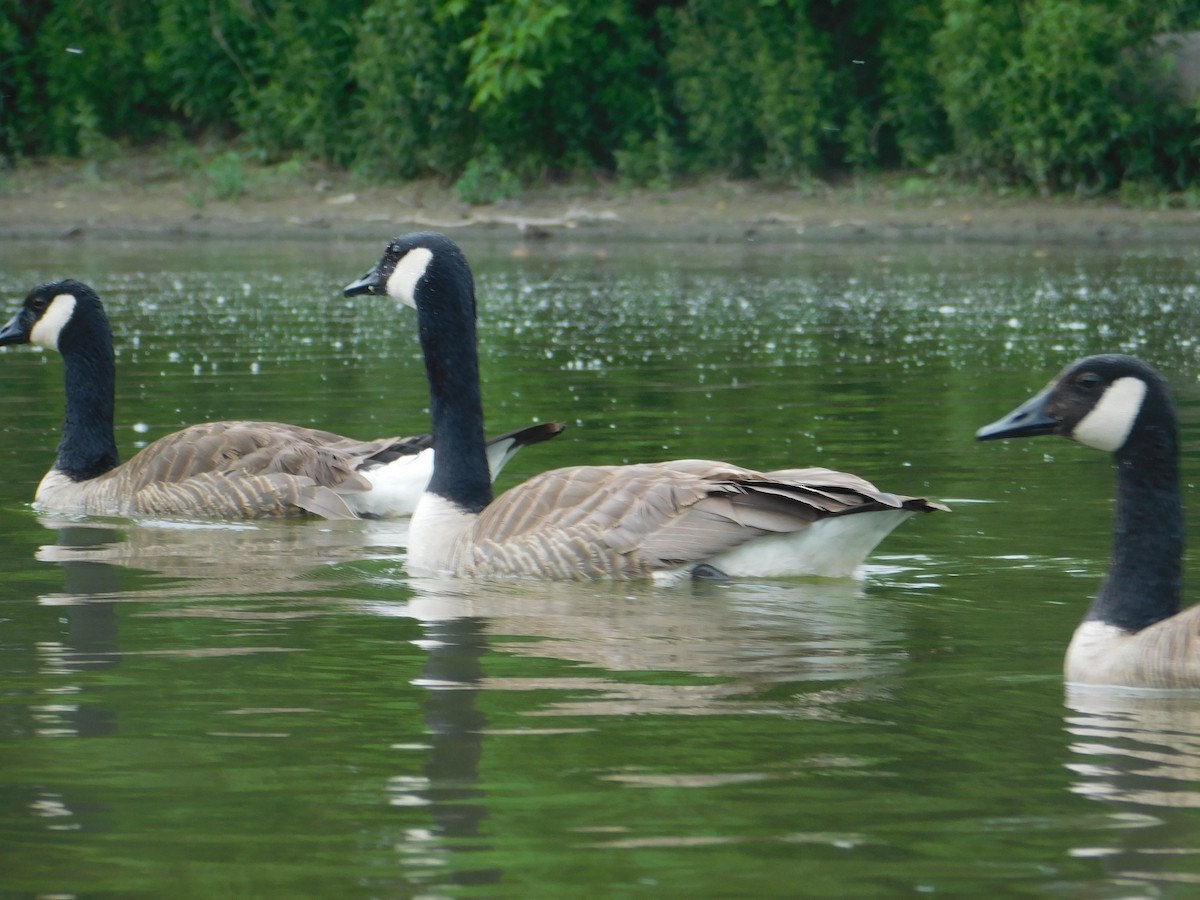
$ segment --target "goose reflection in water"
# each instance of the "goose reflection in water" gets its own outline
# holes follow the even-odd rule
[[[377,787],[391,808],[425,810],[422,827],[400,811],[398,831],[387,836],[411,886],[490,884],[502,879],[483,823],[498,812],[480,773],[496,726],[488,721],[487,695],[533,698],[518,731],[536,736],[592,729],[574,717],[651,713],[712,716],[745,713],[837,721],[849,718],[854,701],[887,697],[908,662],[903,611],[888,602],[873,602],[868,581],[832,580],[700,583],[665,590],[649,584],[508,582],[410,578],[396,561],[406,540],[395,523],[270,523],[230,526],[49,520],[58,537],[40,548],[37,558],[63,566],[67,579],[63,592],[43,595],[39,602],[60,607],[64,617],[108,622],[107,628],[91,627],[93,657],[121,666],[117,609],[137,603],[136,618],[205,617],[244,624],[318,615],[394,617],[419,623],[420,670],[403,675],[425,691],[419,718],[398,721],[370,740],[388,739],[404,758]],[[137,651],[164,656],[310,649],[298,632],[287,626],[266,631],[237,628],[237,641],[183,645],[164,643]],[[505,656],[548,660],[550,675],[516,676],[499,661]],[[664,772],[597,771],[598,780],[654,785]],[[399,673],[383,642],[367,668],[384,680]],[[359,590],[347,595],[335,564],[349,561]],[[713,779],[724,774],[700,771],[670,778]],[[416,768],[405,750],[421,755]],[[64,810],[76,806],[64,794]]]
[[[419,681],[429,692],[424,711],[428,744],[427,762],[420,776],[398,775],[388,781],[389,800],[394,806],[429,806],[432,828],[405,833],[396,850],[415,882],[423,885],[496,883],[504,871],[472,864],[472,854],[490,849],[483,824],[495,806],[478,774],[494,731],[481,707],[488,692],[501,696],[543,694],[548,698],[525,712],[525,723],[505,735],[545,736],[593,730],[579,718],[653,714],[714,716],[740,712],[828,720],[847,718],[846,704],[888,694],[906,660],[902,619],[892,604],[872,604],[861,583],[843,580],[699,584],[665,591],[646,584],[511,582],[406,577],[412,593],[405,603],[370,603],[371,613],[416,618],[422,625],[421,646],[429,653]],[[718,783],[727,773],[635,771],[597,771],[598,780],[656,787],[664,778],[696,784]],[[539,677],[496,674],[498,654],[579,664]],[[789,685],[785,698],[774,687]]]
[[[1072,789],[1087,797],[1164,807],[1200,807],[1200,695],[1200,691],[1127,691],[1069,686],[1066,701],[1069,711],[1065,719],[1066,730],[1075,738],[1070,749],[1085,760],[1068,765],[1083,778]]]
[[[154,598],[181,595],[239,596],[280,592],[295,593],[329,583],[321,568],[337,563],[376,557],[394,557],[407,542],[408,520],[268,521],[248,523],[88,519],[86,524],[66,517],[41,516],[38,523],[56,532],[59,540],[41,545],[36,554],[37,560],[77,567],[83,563],[106,564],[160,576],[148,588]],[[70,605],[74,595],[69,584],[63,596],[44,595],[42,603]],[[113,581],[108,591],[118,591],[123,600],[137,595],[128,585]],[[93,599],[97,591],[86,591]]]
[[[69,607],[111,600],[187,598],[188,604],[162,606],[158,601],[145,615],[262,619],[306,615],[309,605],[327,606],[331,566],[349,561],[374,595],[395,586],[396,602],[339,598],[338,605],[373,615],[412,617],[429,627],[435,622],[478,619],[483,637],[504,639],[494,648],[508,654],[573,661],[595,666],[602,672],[670,672],[694,674],[696,684],[636,684],[593,676],[607,699],[591,710],[611,714],[621,702],[635,710],[728,711],[727,701],[778,681],[841,682],[840,690],[868,690],[858,683],[895,673],[905,660],[902,617],[892,604],[870,602],[864,582],[840,579],[702,583],[665,590],[649,584],[582,583],[552,584],[406,577],[394,564],[406,541],[406,522],[372,522],[212,524],[89,520],[86,524],[47,516],[40,521],[59,536],[39,549],[37,559],[62,565],[69,577],[65,592],[42,594],[41,604]],[[263,605],[263,595],[291,595],[286,607]],[[148,573],[144,583],[114,575],[118,568]],[[389,561],[371,570],[370,557]],[[585,688],[579,678],[571,678],[571,689]]]
[[[1196,837],[1200,827],[1192,810],[1200,807],[1200,692],[1133,690],[1068,685],[1064,726],[1071,739],[1069,749],[1073,756],[1065,765],[1076,777],[1069,789],[1080,796],[1114,805],[1114,813],[1086,831],[1086,841],[1073,850],[1075,857],[1103,859],[1105,868],[1123,880],[1143,882],[1146,895],[1159,895],[1166,885],[1200,885],[1200,876],[1195,873]]]
[[[406,538],[407,522],[269,523],[246,524],[177,522],[146,522],[42,516],[38,522],[55,536],[36,551],[36,560],[57,565],[63,570],[63,590],[40,593],[38,605],[57,608],[66,633],[37,643],[40,671],[52,676],[120,667],[124,654],[120,644],[118,604],[146,601],[154,606],[139,614],[154,617],[203,617],[247,621],[270,621],[312,614],[298,594],[328,586],[322,566],[375,553],[393,554]],[[81,704],[79,687],[64,687],[53,702],[31,708],[38,734],[96,736],[117,731],[111,712],[98,705]],[[139,652],[160,656],[206,656],[281,651],[295,648],[259,644],[254,646],[164,647]],[[263,595],[292,594],[287,608],[275,609],[261,603]],[[163,606],[161,600],[186,599],[186,603]],[[228,600],[246,597],[247,605],[231,605]]]
[[[845,580],[699,583],[670,591],[640,584],[471,582],[434,578],[408,579],[414,592],[403,612],[425,623],[468,619],[479,620],[497,650],[517,656],[570,661],[594,667],[595,672],[548,679],[490,678],[485,685],[501,690],[571,690],[573,699],[546,704],[539,715],[608,715],[632,713],[723,714],[738,707],[763,709],[770,705],[785,715],[822,717],[847,701],[886,693],[889,680],[905,662],[902,619],[893,605],[871,603],[862,583]],[[801,699],[763,701],[756,696],[772,684],[838,682],[827,691],[810,689]],[[610,678],[612,674],[635,672],[687,674],[688,680]]]
[[[112,599],[120,589],[119,573],[112,566],[90,559],[90,553],[111,539],[109,530],[78,524],[59,530],[57,546],[68,560],[63,563],[64,591],[60,594],[42,596],[39,600],[52,606],[70,597],[69,608],[62,617],[66,630],[59,638],[39,641],[37,647],[41,669],[48,674],[63,675],[118,667],[120,663],[118,644],[118,619]],[[116,733],[115,717],[110,710],[98,705],[80,703],[77,688],[69,692],[63,691],[49,703],[31,708],[39,734],[93,737]]]

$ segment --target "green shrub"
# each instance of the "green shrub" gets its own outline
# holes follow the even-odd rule
[[[241,134],[243,144],[262,160],[284,158],[294,153],[346,163],[354,155],[344,136],[351,101],[347,88],[356,39],[356,26],[367,0],[278,0],[268,3],[248,3],[243,0],[155,0],[159,10],[156,26],[158,39],[146,55],[145,66],[165,87],[173,109],[182,114],[193,129],[213,129],[226,135]]]
[[[237,0],[154,0],[158,13],[153,42],[146,48],[145,69],[161,86],[172,108],[195,130],[208,129],[218,133],[233,134],[235,126],[234,112],[252,86],[256,72],[261,67],[257,57],[260,31],[266,27],[255,5]]]
[[[944,0],[945,13],[942,27],[935,33],[933,41],[933,64],[940,88],[940,97],[954,135],[956,162],[969,172],[997,168],[1002,178],[1012,171],[1011,138],[1005,131],[1003,106],[1009,101],[1007,84],[1013,60],[1018,59],[1021,24],[1018,4],[1014,2],[990,2],[986,0]]]
[[[71,121],[75,131],[75,139],[79,155],[88,161],[87,176],[92,179],[99,179],[99,166],[103,163],[113,160],[119,155],[119,145],[103,133],[101,126],[101,118],[89,100],[81,97],[76,99],[76,109]]]
[[[349,111],[346,90],[354,47],[355,25],[363,4],[341,0],[280,0],[266,24],[257,34],[254,70],[246,89],[238,94],[236,117],[248,143],[268,159],[277,159],[297,152],[309,157],[345,162],[354,156],[344,139],[342,125]]]
[[[36,150],[43,119],[38,113],[37,92],[34,82],[35,67],[33,41],[27,37],[32,34],[33,25],[27,21],[28,7],[19,0],[0,0],[0,153],[18,155]]]
[[[473,205],[487,204],[516,198],[520,195],[521,187],[519,177],[504,165],[498,153],[493,149],[489,149],[482,157],[471,160],[453,186],[454,195],[461,201]]]
[[[613,167],[617,148],[653,137],[662,117],[655,107],[655,97],[665,91],[661,71],[661,38],[657,17],[640,11],[635,0],[615,0],[559,2],[552,0],[512,0],[506,3],[471,3],[462,0],[449,6],[460,18],[468,20],[470,33],[461,45],[469,54],[466,84],[484,141],[524,175],[533,175],[545,168],[585,169],[591,166]]]
[[[204,169],[206,194],[216,199],[237,199],[245,194],[247,187],[247,169],[245,160],[237,151],[229,150],[215,156]]]
[[[614,152],[616,172],[625,186],[645,185],[658,190],[666,190],[672,185],[676,173],[681,166],[677,144],[671,133],[670,121],[658,93],[653,94],[655,117],[655,126],[652,136],[644,138],[636,134],[627,135],[624,144]]]
[[[479,161],[466,183],[473,183],[494,158],[515,175],[534,176],[550,168],[613,167],[616,149],[653,136],[661,118],[655,110],[655,63],[658,55],[656,18],[638,15],[632,0],[610,0],[598,3],[521,0],[505,3],[461,0],[445,3],[375,0],[362,17],[352,69],[357,107],[351,119],[357,169],[376,175],[462,174],[471,160]]]
[[[466,86],[472,92],[471,107],[476,109],[500,104],[530,89],[539,90],[544,87],[547,67],[552,66],[554,44],[566,44],[572,11],[566,3],[547,0],[512,0],[508,3],[496,3],[485,6],[478,30],[462,42],[462,47],[470,54]],[[450,5],[460,15],[471,7],[466,1]]]
[[[667,61],[680,111],[686,123],[688,147],[695,168],[726,170],[735,175],[757,174],[775,181],[803,175],[820,164],[824,129],[834,127],[828,106],[830,81],[824,47],[804,15],[802,3],[739,4],[712,0],[691,0],[674,16],[672,45]]]
[[[881,75],[882,96],[878,122],[896,148],[896,158],[884,160],[911,166],[924,166],[952,149],[952,136],[946,114],[939,97],[937,76],[932,65],[934,36],[943,21],[942,0],[893,0],[878,46]]]
[[[84,0],[58,0],[42,7],[45,16],[38,17],[39,6],[27,4],[21,16],[9,15],[9,23],[17,25],[18,40],[31,43],[34,52],[25,58],[24,96],[18,100],[19,114],[31,117],[22,130],[38,152],[74,154],[110,146],[97,136],[142,141],[161,132],[161,117],[166,108],[165,98],[145,76],[142,61],[144,44],[153,35],[154,5],[130,0],[95,3]]]
[[[1161,81],[1154,76],[1154,56],[1147,52],[1164,10],[1139,0],[1109,0],[1087,3],[1076,0],[1033,0],[1027,3],[993,3],[988,0],[946,0],[946,22],[934,41],[945,109],[955,132],[957,159],[971,169],[985,170],[1029,181],[1045,194],[1066,188],[1087,192],[1115,188],[1127,177],[1166,176],[1178,182],[1196,176],[1191,144],[1195,137],[1195,116],[1161,88]]]
[[[1151,98],[1121,95],[1124,88],[1135,84],[1137,57],[1127,52],[1138,40],[1126,25],[1126,12],[1116,4],[1084,4],[1062,0],[1043,0],[1030,6],[1021,36],[1019,61],[1012,66],[1006,81],[1010,91],[1004,113],[1016,166],[1044,193],[1061,187],[1104,188],[1119,182],[1120,164],[1111,157],[1118,144],[1131,150],[1140,140],[1138,133],[1144,126],[1138,104]]]
[[[203,136],[226,146],[235,139],[243,162],[321,158],[374,178],[438,175],[475,203],[514,195],[525,180],[604,170],[627,184],[669,185],[681,172],[726,173],[788,183],[845,168],[913,166],[985,174],[993,181],[1033,185],[1043,192],[1113,190],[1133,179],[1147,192],[1177,193],[1200,184],[1196,111],[1167,91],[1153,35],[1200,27],[1200,0],[675,0],[661,4],[629,0],[0,0],[0,154],[9,159],[48,154],[80,154],[98,165],[125,146],[166,138],[169,145]],[[240,191],[233,162],[228,177],[200,175],[200,195]]]
[[[476,153],[479,132],[465,87],[468,54],[460,46],[469,34],[469,21],[440,9],[435,0],[375,0],[364,12],[358,23],[355,54],[349,65],[356,107],[350,115],[348,142],[353,154],[351,164],[358,171],[372,177],[410,177],[431,173],[449,174],[461,170]]]
[[[80,154],[100,161],[116,153],[116,140],[144,141],[161,134],[168,111],[165,94],[145,74],[143,63],[144,48],[154,40],[155,4],[126,0],[97,3],[75,0],[33,3],[26,0],[0,0],[0,151],[17,155]]]

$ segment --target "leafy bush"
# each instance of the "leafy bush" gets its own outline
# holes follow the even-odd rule
[[[612,168],[615,150],[633,140],[652,136],[659,120],[655,107],[656,92],[664,86],[659,76],[660,35],[656,17],[640,13],[635,0],[601,0],[597,2],[541,0],[512,0],[506,3],[476,3],[460,0],[448,6],[458,18],[470,20],[471,33],[461,44],[469,54],[466,84],[484,141],[527,176],[544,167],[580,169],[596,165]]]
[[[712,0],[692,0],[674,16],[672,46],[667,58],[678,104],[687,125],[687,140],[694,167],[724,170],[736,175],[758,174],[777,181],[803,175],[821,163],[822,130],[833,126],[829,108],[830,80],[825,49],[797,2],[741,4]]]
[[[0,153],[20,154],[31,151],[36,152],[41,124],[37,115],[36,87],[34,81],[35,66],[32,42],[26,39],[32,27],[27,20],[26,7],[18,0],[0,0]]]
[[[519,175],[534,176],[549,167],[613,166],[615,149],[634,138],[655,133],[654,81],[643,73],[654,71],[657,52],[655,19],[638,15],[631,0],[594,3],[521,0],[505,3],[459,0],[446,3],[375,0],[362,17],[352,71],[358,108],[352,116],[357,168],[373,174],[411,176],[428,173],[462,172],[474,160],[476,168],[468,182],[495,165]]]
[[[1005,173],[1029,181],[1045,193],[1065,188],[1087,191],[1116,188],[1124,178],[1173,171],[1195,174],[1190,143],[1195,137],[1195,116],[1165,92],[1154,75],[1152,56],[1146,52],[1158,19],[1141,0],[1109,0],[1087,4],[1078,0],[1034,0],[1022,5],[975,0],[946,0],[947,18],[935,41],[944,104],[955,133],[958,159],[974,169]]]
[[[940,87],[941,100],[954,134],[957,163],[969,171],[993,167],[1005,174],[1011,172],[1011,139],[1003,129],[1003,106],[1008,100],[1006,82],[1012,61],[1018,57],[1021,25],[1018,5],[1014,2],[991,3],[984,0],[944,0],[945,14],[943,26],[934,36],[934,68]]]
[[[375,178],[438,175],[473,203],[513,196],[522,180],[599,169],[617,174],[623,183],[667,186],[682,172],[718,172],[787,182],[848,167],[938,166],[1036,186],[1044,192],[1114,190],[1131,180],[1178,189],[1200,186],[1196,110],[1168,91],[1154,35],[1200,27],[1199,0],[629,0],[0,0],[0,153],[8,157],[66,153],[102,162],[130,143],[235,138],[242,160],[323,159]]]
[[[939,100],[938,81],[932,64],[934,36],[943,21],[942,0],[893,0],[879,42],[880,80],[883,94],[878,115],[878,126],[888,132],[887,139],[895,144],[895,158],[884,161],[920,166],[930,163],[952,148],[952,137],[946,113]]]
[[[110,144],[101,137],[144,140],[160,132],[165,99],[145,77],[142,64],[143,44],[153,34],[154,8],[150,5],[129,0],[99,4],[81,0],[62,0],[42,5],[9,0],[0,16],[0,42],[5,48],[0,60],[0,87],[6,96],[1,111],[5,142],[11,149],[37,153],[79,154],[85,142],[106,152]]]
[[[521,190],[519,178],[504,165],[497,152],[493,148],[479,158],[472,159],[454,185],[454,193],[460,201],[473,205],[493,203],[518,197]]]
[[[355,42],[355,25],[364,4],[341,0],[280,0],[256,39],[255,66],[248,85],[236,103],[237,121],[251,144],[273,159],[296,151],[307,156],[345,162],[353,156],[342,135],[342,125],[348,113],[347,85]]]
[[[680,165],[677,143],[672,134],[671,122],[657,90],[652,96],[655,115],[655,126],[652,136],[643,139],[639,134],[628,134],[621,148],[614,152],[616,171],[625,185],[644,185],[661,190],[669,188]]]
[[[153,0],[158,9],[154,39],[147,48],[145,59],[146,70],[161,86],[173,110],[194,129],[207,129],[232,134],[235,126],[234,112],[252,85],[259,64],[257,59],[258,39],[263,23],[253,4],[230,0]]]
[[[353,149],[352,165],[357,170],[373,177],[410,177],[431,172],[446,174],[461,170],[474,155],[477,142],[477,127],[464,86],[467,73],[467,55],[460,45],[469,35],[469,22],[440,9],[436,0],[374,0],[360,18],[356,35],[356,50],[350,66],[356,108],[350,115],[349,143]]]
[[[214,157],[204,169],[207,192],[217,199],[237,199],[245,193],[247,185],[247,173],[245,159],[235,150],[228,150]]]

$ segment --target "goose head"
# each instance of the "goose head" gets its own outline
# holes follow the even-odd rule
[[[33,344],[67,354],[81,341],[91,336],[108,334],[111,342],[111,332],[98,296],[88,285],[74,280],[63,280],[39,285],[28,293],[20,310],[0,331],[0,345]]]
[[[446,236],[433,232],[419,232],[400,236],[390,241],[378,263],[366,273],[344,288],[344,295],[348,297],[367,295],[385,296],[414,309],[431,306],[439,302],[457,300],[467,305],[469,314],[474,315],[474,285],[470,267],[461,249]]]
[[[1068,366],[1041,392],[1002,418],[979,429],[975,434],[978,441],[1044,435],[1058,435],[1095,449],[1120,455],[1131,450],[1143,438],[1174,433],[1175,417],[1168,389],[1161,375],[1151,366],[1136,358],[1122,355],[1098,355],[1082,359]]]

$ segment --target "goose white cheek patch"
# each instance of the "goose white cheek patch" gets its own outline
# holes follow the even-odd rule
[[[398,262],[387,281],[387,295],[412,308],[416,309],[415,291],[417,284],[424,275],[433,256],[432,252],[429,248],[419,247],[411,250]]]
[[[46,310],[30,332],[30,342],[52,350],[58,350],[58,341],[62,330],[72,317],[76,303],[76,299],[73,295],[64,293],[54,297]]]
[[[1078,424],[1070,435],[1081,444],[1107,452],[1115,452],[1125,443],[1139,413],[1147,388],[1146,383],[1139,378],[1128,376],[1117,379],[1109,386],[1093,409]]]

